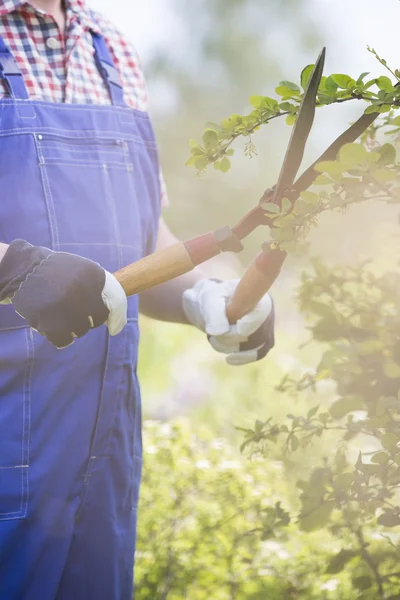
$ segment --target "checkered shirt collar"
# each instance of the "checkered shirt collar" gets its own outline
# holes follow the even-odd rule
[[[85,0],[64,0],[68,17],[68,13],[72,16],[78,17],[82,25],[96,33],[101,33],[99,26],[93,18],[92,14]],[[6,15],[15,11],[17,12],[23,9],[32,11],[35,14],[43,12],[33,6],[27,0],[0,0],[0,16]]]

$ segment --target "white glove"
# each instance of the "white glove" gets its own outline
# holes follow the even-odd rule
[[[268,293],[260,301],[255,308],[238,321],[236,325],[230,325],[226,313],[226,306],[229,299],[233,294],[240,280],[238,279],[221,282],[210,279],[202,279],[194,287],[185,291],[183,295],[183,308],[188,321],[207,334],[210,343],[215,350],[222,353],[228,354],[227,363],[233,365],[242,365],[262,359],[274,345],[274,317],[273,302]]]
[[[114,336],[120,333],[124,328],[127,322],[127,297],[125,292],[118,280],[112,274],[105,270],[106,275],[105,284],[101,295],[104,303],[110,312],[107,320],[105,324],[107,327],[111,336]]]

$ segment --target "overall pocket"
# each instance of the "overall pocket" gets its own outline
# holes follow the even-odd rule
[[[108,271],[112,272],[142,257],[142,231],[139,206],[139,198],[132,194],[133,167],[127,142],[117,138],[69,135],[44,134],[36,134],[37,154],[45,197],[52,240],[52,247],[57,250],[79,254],[98,262]]]
[[[0,521],[25,518],[28,510],[29,490],[29,458],[31,378],[33,363],[33,341],[31,329],[25,327],[0,330],[0,483]]]

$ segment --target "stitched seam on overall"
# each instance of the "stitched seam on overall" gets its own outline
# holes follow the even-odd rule
[[[41,267],[44,262],[54,255],[54,251],[53,253],[49,255],[40,261],[40,263],[34,267],[34,268],[31,272],[27,274],[26,278],[21,282],[17,290],[16,290],[11,298],[12,302],[16,295],[21,289],[23,284],[24,285],[25,284],[29,277],[33,275],[39,267]]]
[[[39,166],[42,177],[44,192],[45,199],[49,214],[49,224],[51,232],[52,237],[52,241],[56,248],[59,249],[59,238],[57,222],[52,192],[49,180],[45,166],[44,158],[41,146],[38,140],[36,135],[34,135],[35,143],[39,157]]]
[[[117,398],[115,397],[114,410],[110,422],[110,426],[108,429],[107,434],[104,440],[104,453],[106,456],[108,447],[109,447],[112,430],[112,424],[114,421],[118,405],[117,399],[119,402],[122,396],[122,391]],[[120,377],[118,383],[117,390],[121,388],[122,380],[123,379],[124,369],[120,369]],[[105,367],[103,378],[103,384],[104,386],[104,381],[106,374],[106,369]],[[127,332],[126,330],[125,341],[127,345]],[[108,353],[107,355],[107,359],[106,368],[108,361]],[[88,466],[90,467],[91,462]],[[125,350],[127,347],[125,345]],[[94,449],[94,442],[93,447]]]
[[[48,133],[58,135],[62,131],[66,134],[61,137],[65,137],[73,142],[77,140],[79,141],[86,142],[88,138],[83,136],[74,136],[70,134],[76,130],[68,130],[66,133],[65,130],[59,130],[52,128],[42,128],[39,133],[36,129],[22,128],[15,129],[1,130],[0,137],[7,137],[17,135],[23,135],[30,134],[37,135],[41,133]],[[143,140],[143,138],[131,134],[129,135],[125,135],[123,139],[125,141],[134,143],[143,146],[152,150],[157,150],[157,145],[155,142]],[[112,130],[96,132],[107,136],[107,140],[115,139],[116,133]],[[90,134],[94,134],[93,130],[85,130]],[[101,146],[101,141],[99,141],[97,145]],[[60,139],[60,144],[63,142]]]
[[[91,168],[100,168],[107,164],[110,168],[119,170],[129,172],[126,167],[125,163],[104,163],[104,160],[100,160],[97,162],[91,163],[87,163],[82,161],[78,161],[74,162],[72,160],[68,161],[60,159],[50,158],[49,159],[43,158],[42,166],[49,165],[54,165],[69,166],[74,167],[81,166]]]
[[[47,145],[45,149],[49,151],[53,151],[62,148],[62,150],[68,154],[75,155],[89,154],[90,156],[93,152],[93,148],[89,149],[80,149],[75,145],[74,147],[55,145],[53,146]],[[123,154],[117,151],[107,150],[103,149],[102,153],[105,157],[109,157],[114,162],[119,163],[118,158],[124,159],[125,157]],[[92,144],[96,150],[102,148],[102,144]],[[57,155],[53,156],[42,154],[47,158],[53,158],[57,159],[59,157]],[[75,156],[70,156],[71,160],[75,160]],[[42,146],[42,152],[44,149],[42,144]]]
[[[103,397],[105,386],[106,375],[108,368],[110,356],[110,336],[108,333],[107,355],[102,377],[102,392],[100,397],[100,401],[95,421],[94,432],[89,451],[89,454],[85,471],[83,478],[83,491],[79,506],[77,508],[75,518],[79,516],[84,507],[89,488],[89,480],[91,476],[90,472],[92,463],[92,458],[97,442],[99,425],[101,421],[101,409],[104,401]]]
[[[21,449],[21,455],[22,463],[24,463],[25,453],[25,447],[27,442],[27,464],[18,465],[9,467],[3,467],[2,470],[21,469],[20,510],[0,513],[0,521],[5,520],[18,520],[24,518],[27,513],[29,498],[29,479],[28,474],[30,455],[30,439],[31,417],[31,384],[33,368],[33,351],[34,353],[32,333],[31,330],[26,329],[25,334],[25,338],[27,357],[27,363],[25,371],[23,390],[23,427]],[[30,346],[29,335],[32,343],[32,352],[30,352]],[[28,426],[26,426],[26,412],[27,410],[28,418]],[[17,515],[12,517],[9,515]]]
[[[22,128],[5,130],[4,128],[0,133],[0,137],[8,137],[12,135],[23,135],[30,134],[37,135],[41,133],[48,133],[56,135],[62,132],[66,134],[63,137],[69,138],[71,142],[79,140],[84,142],[87,141],[87,136],[74,136],[70,133],[76,130],[61,130],[53,128],[48,128],[42,127],[39,133],[36,129]],[[147,141],[140,137],[132,134],[128,134],[121,138],[125,141],[136,143],[152,150],[157,150],[157,143],[152,141]],[[107,139],[114,139],[118,133],[113,130],[103,130],[95,132],[94,130],[85,130],[86,133],[93,134],[103,134],[109,136]],[[61,139],[59,143],[63,143]],[[100,141],[97,145],[101,145]]]
[[[25,335],[27,344],[27,348],[29,360],[27,390],[27,396],[28,400],[27,405],[28,419],[27,434],[26,449],[27,453],[26,457],[27,467],[24,471],[26,483],[25,511],[23,516],[26,516],[28,510],[29,496],[29,477],[30,455],[30,444],[31,422],[31,395],[32,381],[34,358],[34,348],[33,333],[31,329],[25,331]],[[31,353],[29,353],[29,345],[31,348]]]
[[[30,105],[33,111],[33,115],[31,116],[27,116],[20,113],[19,109],[19,105],[20,104],[16,103],[16,107],[18,115],[21,119],[36,119],[36,113],[34,109],[34,106]],[[30,102],[29,98],[28,100],[23,101],[25,102]]]

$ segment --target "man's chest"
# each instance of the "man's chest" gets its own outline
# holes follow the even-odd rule
[[[31,99],[39,99],[49,102],[60,102],[86,104],[110,104],[109,92],[96,64],[91,33],[87,26],[76,19],[70,21],[65,36],[61,33],[54,21],[40,18],[28,11],[23,11],[0,16],[0,35],[15,57],[22,72],[27,89]],[[146,110],[146,100],[145,91],[141,86],[140,70],[135,58],[117,34],[110,32],[106,41],[115,58],[123,82],[125,98],[127,104],[140,110]],[[0,81],[0,97],[7,95],[5,86]]]

